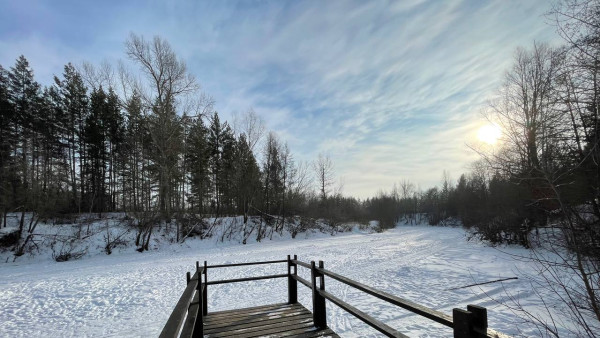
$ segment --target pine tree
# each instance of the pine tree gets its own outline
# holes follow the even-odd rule
[[[125,132],[124,121],[123,115],[121,113],[119,99],[115,92],[110,87],[107,97],[107,107],[105,118],[107,138],[108,166],[109,192],[110,204],[109,206],[111,211],[115,211],[118,205],[117,198],[119,194],[118,187],[118,175],[121,171],[121,164],[120,157],[123,145]]]
[[[281,194],[283,193],[283,177],[282,172],[283,168],[280,154],[281,146],[275,134],[271,132],[267,137],[267,141],[265,145],[264,155],[265,161],[263,165],[264,185],[263,183],[264,195],[264,212],[271,214],[278,214],[280,211]]]
[[[34,171],[29,162],[34,158],[32,141],[35,141],[34,121],[37,116],[36,112],[39,95],[39,84],[33,79],[33,71],[25,57],[22,54],[17,60],[14,67],[12,67],[8,75],[9,83],[9,97],[14,109],[13,128],[16,146],[14,150],[14,156],[19,158],[16,171],[21,179],[19,191],[16,197],[17,206],[21,208],[22,212],[19,228],[19,234],[23,232],[25,210],[31,210],[33,206],[32,185],[32,175]]]
[[[16,166],[14,154],[16,147],[16,128],[15,113],[10,98],[8,73],[0,64],[0,207],[2,211],[2,218],[0,221],[0,226],[6,227],[6,217],[9,210],[14,207],[15,202],[18,179],[16,175]]]
[[[251,207],[257,194],[260,190],[260,171],[257,162],[251,149],[246,139],[245,134],[240,134],[236,143],[236,153],[235,157],[236,161],[236,168],[234,181],[233,183],[236,188],[236,201],[237,209],[236,211],[244,216],[244,224],[247,223]]]
[[[62,138],[66,141],[66,149],[69,166],[69,179],[71,192],[71,208],[76,211],[81,211],[81,202],[84,191],[80,176],[81,170],[85,162],[85,147],[83,135],[84,122],[88,114],[88,107],[89,103],[87,95],[87,90],[80,75],[73,65],[69,63],[64,67],[63,80],[55,78],[55,82],[58,88],[62,98],[62,106],[64,111],[65,117],[60,123],[60,128],[63,132]]]
[[[211,185],[209,170],[209,161],[210,155],[208,141],[208,130],[200,117],[193,122],[187,140],[187,150],[186,154],[189,167],[189,180],[191,188],[190,201],[192,205],[192,210],[197,210],[204,213],[205,202],[208,196]]]
[[[172,204],[176,185],[176,173],[179,158],[183,151],[183,130],[180,117],[176,114],[173,102],[165,105],[158,102],[152,108],[153,113],[147,119],[147,124],[151,141],[149,148],[149,155],[153,165],[151,168],[155,179],[158,184],[158,203],[159,209],[164,219],[168,221],[171,219]]]
[[[231,191],[231,182],[233,175],[233,149],[234,144],[233,132],[226,121],[221,125],[217,111],[212,116],[209,128],[208,140],[209,154],[209,165],[212,178],[213,188],[212,194],[213,198],[214,209],[217,216],[221,215],[223,205],[230,206]]]
[[[127,101],[125,109],[128,115],[123,149],[123,153],[125,188],[123,192],[128,202],[124,204],[124,209],[136,212],[149,208],[147,201],[150,195],[150,191],[146,188],[148,173],[145,164],[147,160],[145,143],[149,138],[145,124],[145,120],[142,114],[142,103],[138,94],[134,93],[131,98]]]
[[[84,199],[84,203],[85,209],[101,213],[106,210],[106,202],[105,177],[107,157],[107,125],[106,121],[108,113],[108,109],[107,96],[101,86],[98,90],[93,90],[90,96],[90,112],[85,121],[83,137],[86,147],[86,153],[88,157],[83,167],[82,180],[86,182],[85,190],[87,193]]]

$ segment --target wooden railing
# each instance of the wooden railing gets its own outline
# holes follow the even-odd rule
[[[278,260],[258,262],[210,265],[205,261],[202,267],[196,261],[196,271],[193,276],[187,273],[187,286],[161,333],[159,337],[203,337],[203,318],[208,314],[207,303],[207,286],[221,284],[288,277],[288,304],[297,303],[298,287],[298,282],[308,287],[312,292],[313,321],[316,328],[327,328],[326,307],[325,300],[328,300],[385,335],[389,337],[409,337],[326,291],[325,286],[325,280],[326,276],[385,301],[453,329],[454,338],[461,338],[498,337],[498,333],[487,328],[487,312],[485,308],[474,305],[468,305],[466,310],[455,308],[451,316],[445,314],[410,301],[378,290],[325,269],[323,261],[307,263],[298,260],[296,255],[292,257],[288,255],[287,260]],[[208,281],[207,270],[213,268],[219,268],[268,264],[287,263],[287,273],[225,280]],[[311,281],[298,276],[298,266],[310,269]]]

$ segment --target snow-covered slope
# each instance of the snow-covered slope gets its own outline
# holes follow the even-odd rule
[[[283,259],[289,254],[297,254],[302,261],[323,260],[326,268],[363,283],[449,314],[454,307],[466,308],[466,304],[476,304],[487,307],[490,327],[507,334],[534,336],[539,335],[535,329],[487,296],[481,291],[498,300],[506,299],[506,293],[517,296],[521,303],[536,311],[542,305],[524,279],[454,290],[448,290],[474,283],[515,276],[532,270],[529,263],[516,260],[511,254],[527,255],[526,250],[518,248],[495,249],[473,241],[466,241],[466,231],[457,227],[400,226],[383,233],[363,233],[359,231],[333,236],[324,234],[251,244],[223,243],[197,240],[141,254],[136,252],[95,256],[80,260],[64,262],[26,260],[0,264],[0,335],[10,337],[68,336],[137,337],[158,335],[185,286],[185,272],[193,269],[196,260],[220,263]],[[325,285],[329,291],[353,305],[411,336],[452,337],[451,330],[374,298],[328,278]],[[210,286],[208,290],[209,311],[213,311],[287,301],[287,285],[285,279]],[[377,332],[329,302],[327,308],[328,324],[337,332],[346,337],[361,337],[378,336]],[[209,280],[286,272],[285,264],[266,266],[255,266],[209,270]],[[299,284],[299,301],[311,310],[309,290]],[[299,267],[300,274],[308,278],[308,271]]]

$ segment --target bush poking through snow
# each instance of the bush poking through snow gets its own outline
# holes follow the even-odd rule
[[[71,260],[76,260],[80,258],[86,254],[86,250],[82,250],[80,251],[66,252],[62,252],[56,255],[53,252],[53,259],[57,262],[63,262]]]
[[[20,231],[16,230],[5,234],[1,237],[0,238],[0,248],[7,248],[15,246],[18,243],[19,239],[19,232]]]
[[[71,237],[61,241],[60,248],[57,253],[56,246],[56,241],[52,242],[50,246],[52,250],[52,258],[57,262],[63,262],[71,260],[76,260],[82,257],[87,253],[87,249],[76,250],[76,239]]]

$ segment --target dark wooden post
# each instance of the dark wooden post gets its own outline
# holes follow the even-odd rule
[[[186,285],[189,284],[190,280],[191,280],[191,276],[189,270],[186,274]]]
[[[313,320],[315,327],[322,329],[327,327],[326,317],[325,298],[321,295],[320,295],[318,290],[325,290],[324,277],[316,268],[314,261],[311,261],[311,277],[312,289],[313,311]],[[319,268],[323,268],[323,262],[319,260]],[[320,280],[320,285],[321,286],[317,287],[317,276]]]
[[[204,304],[203,300],[202,285],[203,285],[202,278],[202,274],[200,270],[199,262],[196,260],[196,273],[198,280],[197,287],[197,291],[199,302],[198,307],[198,311],[195,324],[193,329],[192,338],[201,338],[204,336],[203,331],[203,304]]]
[[[474,305],[468,305],[466,311],[461,309],[453,308],[454,338],[471,338],[486,337],[488,325],[487,318],[487,312],[486,308]]]
[[[474,338],[472,330],[473,324],[473,320],[472,313],[468,311],[462,309],[454,308],[453,311],[454,338]]]
[[[293,304],[297,303],[297,287],[298,283],[296,279],[293,278],[293,275],[297,275],[297,264],[292,262],[290,255],[287,256],[288,274],[288,304]],[[294,260],[296,260],[298,256],[294,255]],[[291,271],[293,266],[293,272]]]
[[[474,305],[468,305],[467,310],[472,313],[472,318],[473,328],[475,332],[475,336],[482,336],[482,334],[487,334],[488,323],[487,314],[487,310],[486,308]]]
[[[203,305],[202,310],[204,316],[206,316],[208,312],[207,309],[207,285],[207,261],[204,261],[204,288],[202,297],[203,301]]]

